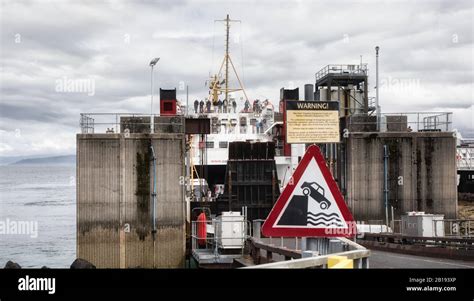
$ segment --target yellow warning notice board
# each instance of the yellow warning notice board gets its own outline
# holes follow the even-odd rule
[[[339,120],[339,103],[335,101],[326,102],[316,101],[286,101],[286,135],[287,143],[293,144],[316,143],[340,143]]]

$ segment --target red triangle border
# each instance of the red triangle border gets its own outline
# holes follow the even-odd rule
[[[347,206],[337,185],[329,170],[318,146],[311,144],[293,174],[293,185],[287,184],[268,216],[262,227],[262,234],[268,237],[353,237],[356,233],[356,229],[353,217]],[[345,221],[349,227],[345,229],[344,233],[331,233],[327,233],[326,228],[302,228],[282,227],[274,228],[273,225],[288,201],[297,184],[304,173],[312,158],[315,158],[318,166],[338,206]]]

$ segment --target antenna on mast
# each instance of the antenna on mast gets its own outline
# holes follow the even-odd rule
[[[241,81],[238,75],[234,65],[230,56],[229,37],[230,39],[230,22],[242,22],[239,20],[231,20],[228,13],[225,20],[215,20],[215,22],[224,22],[226,29],[225,52],[224,58],[221,65],[218,73],[213,80],[213,84],[211,88],[213,91],[212,95],[214,95],[213,100],[214,103],[217,102],[217,92],[225,92],[225,99],[229,101],[229,92],[243,91],[246,99],[248,100],[245,90]],[[232,68],[237,79],[240,87],[238,88],[229,88],[229,63]],[[216,77],[220,75],[224,66],[225,75],[224,82],[225,86],[223,90],[220,87],[219,82]]]
[[[225,21],[226,23],[226,36],[225,55],[225,99],[228,100],[228,86],[229,80],[228,82],[229,72],[228,66],[229,62],[229,44],[230,20],[229,15],[228,13]]]

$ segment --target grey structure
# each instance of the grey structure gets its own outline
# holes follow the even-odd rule
[[[185,257],[185,210],[182,180],[184,175],[184,158],[185,152],[184,133],[126,133],[115,134],[77,134],[77,257],[85,259],[100,268],[161,268],[184,267]],[[153,228],[153,159],[151,145],[156,157],[156,189],[155,218],[156,232]]]
[[[345,199],[356,219],[361,221],[382,220],[385,215],[384,193],[383,188],[384,171],[383,164],[383,146],[388,145],[388,207],[394,206],[394,218],[399,219],[402,214],[411,211],[423,211],[434,214],[444,214],[446,218],[457,218],[456,153],[456,139],[451,132],[361,132],[350,134],[345,140],[347,165],[339,170],[340,174],[340,185],[345,193]]]

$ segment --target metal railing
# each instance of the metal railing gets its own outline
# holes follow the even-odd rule
[[[168,131],[170,132],[184,132],[184,118],[182,115],[170,116],[153,115],[153,122],[150,114],[138,113],[80,113],[80,126],[82,134],[105,133],[132,133],[136,132],[145,133],[150,133],[153,125],[155,132],[167,132],[168,127],[174,127]]]
[[[470,219],[444,219],[442,220],[433,220],[433,224],[434,234],[435,237],[449,237],[466,238],[470,238],[474,237],[474,220]]]
[[[441,237],[470,238],[474,237],[474,219],[443,219],[441,220],[433,220],[433,237]],[[386,231],[387,227],[381,224],[373,223],[378,221],[369,221],[369,224],[362,223],[358,224],[366,227],[367,233],[375,234],[379,233],[386,234],[403,235],[407,235],[406,233],[402,233],[402,220],[392,220],[390,223],[391,230],[389,227],[390,231]]]
[[[370,251],[364,247],[349,239],[341,237],[333,238],[290,238],[276,237],[262,238],[260,232],[262,224],[265,220],[253,220],[253,236],[248,240],[251,257],[256,265],[247,267],[248,268],[310,268],[325,267],[330,256],[344,256],[354,261],[354,268],[369,268],[369,261]],[[274,254],[280,255],[282,261],[273,262],[275,258]],[[261,255],[264,250],[265,256]]]
[[[81,114],[80,117],[80,121],[81,133],[86,134],[90,134],[94,133],[94,118],[84,114]]]
[[[381,131],[394,132],[448,132],[452,130],[452,112],[407,112],[399,113],[395,112],[381,114],[380,126]],[[365,132],[376,131],[377,127],[377,123],[376,116],[353,115],[349,117],[347,126],[350,132]]]
[[[210,220],[202,221],[191,221],[191,247],[193,251],[207,251],[213,254],[217,262],[219,257],[221,257],[224,249],[240,250],[240,255],[243,255],[245,243],[250,236],[248,233],[251,233],[251,226],[248,220],[232,220],[224,221],[214,218]],[[226,236],[222,233],[229,232],[224,229],[226,227],[231,227],[233,234],[232,236]],[[204,237],[199,231],[199,228],[203,226],[205,224],[206,233]]]
[[[452,113],[448,112],[444,112],[434,115],[423,117],[423,130],[431,130],[435,131],[439,130],[443,131],[448,131],[450,130],[450,126],[452,122]]]
[[[402,221],[400,220],[393,220],[391,221],[392,233],[397,234],[401,234],[402,230]]]
[[[358,65],[348,64],[329,64],[321,69],[315,74],[316,82],[322,78],[329,74],[342,75],[367,75],[367,64]]]
[[[383,225],[385,224],[384,220],[367,220],[366,224],[365,222],[361,222],[361,224],[379,225]]]
[[[245,268],[250,269],[264,269],[277,268],[298,269],[313,268],[324,267],[328,265],[328,261],[330,257],[337,256],[343,256],[348,258],[346,259],[357,260],[367,260],[371,254],[370,250],[364,249],[358,249],[360,250],[355,250],[337,253],[326,255],[311,257],[304,258],[292,260],[288,260],[270,263],[264,264],[245,267]],[[363,268],[368,268],[368,261],[365,265],[363,264],[354,266],[358,267]]]

